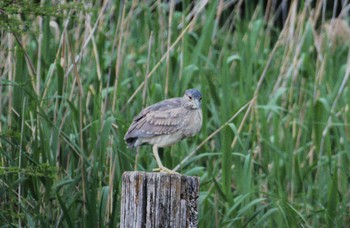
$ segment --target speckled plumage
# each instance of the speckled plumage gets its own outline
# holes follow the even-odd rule
[[[154,145],[153,151],[156,157],[158,165],[161,166],[161,161],[158,162],[157,155],[159,155],[155,151],[159,147],[164,147],[173,145],[186,137],[191,137],[198,133],[202,126],[201,94],[197,89],[190,89],[185,92],[183,97],[168,99],[152,105],[142,110],[134,119],[125,136],[125,140],[130,148],[145,144]]]

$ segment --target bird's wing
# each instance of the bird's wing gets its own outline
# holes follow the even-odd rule
[[[125,136],[126,139],[130,138],[141,137],[150,137],[154,136],[159,135],[171,134],[179,130],[183,124],[184,115],[184,111],[185,111],[181,105],[181,99],[177,98],[166,100],[155,104],[146,108],[147,109],[142,110],[140,114],[134,118],[134,120]]]
[[[143,129],[148,130],[151,134],[152,135],[162,135],[171,134],[178,131],[182,126],[183,122],[182,120],[183,118],[183,113],[184,109],[181,107],[177,108],[175,108],[167,110],[161,110],[150,112],[146,115],[145,120],[145,122],[141,129]]]
[[[137,121],[137,120],[142,118],[146,115],[151,112],[158,111],[164,111],[169,110],[180,107],[182,103],[182,99],[180,98],[174,98],[170,99],[164,100],[147,107],[140,112],[134,119],[133,121]]]

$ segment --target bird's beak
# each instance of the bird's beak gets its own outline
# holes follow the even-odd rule
[[[201,106],[201,105],[200,101],[196,99],[196,100],[193,101],[193,108],[200,108]]]

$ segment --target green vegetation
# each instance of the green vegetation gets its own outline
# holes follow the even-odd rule
[[[119,222],[121,175],[126,170],[151,170],[157,165],[148,146],[135,151],[127,149],[123,137],[133,117],[145,106],[169,97],[182,96],[185,90],[193,87],[202,91],[204,124],[199,135],[164,150],[162,161],[166,167],[178,167],[182,174],[201,176],[201,187],[199,217],[200,227],[344,227],[350,223],[350,162],[349,95],[350,51],[345,42],[332,42],[322,28],[332,9],[318,1],[310,6],[307,1],[293,1],[286,12],[286,22],[280,27],[274,21],[281,11],[258,4],[243,8],[229,3],[233,1],[199,1],[195,7],[189,1],[183,1],[181,11],[165,1],[96,1],[60,7],[47,0],[43,10],[49,13],[28,10],[27,5],[16,5],[27,10],[20,10],[2,4],[0,14],[0,227],[83,227],[116,227]],[[343,16],[348,15],[344,6]]]

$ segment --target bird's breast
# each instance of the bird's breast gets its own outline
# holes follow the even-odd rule
[[[186,119],[188,120],[184,122],[185,128],[185,133],[184,131],[185,136],[187,136],[191,137],[197,134],[200,130],[202,126],[202,113],[201,109],[190,110],[189,112]]]

